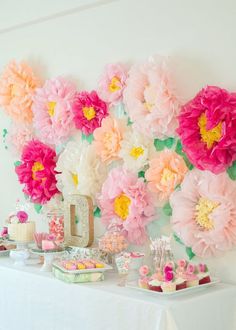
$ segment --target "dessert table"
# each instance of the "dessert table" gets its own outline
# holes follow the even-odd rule
[[[1,313],[0,330],[39,330],[43,329],[54,330],[74,330],[78,329],[89,330],[188,330],[236,330],[236,286],[221,283],[195,293],[190,293],[171,298],[154,296],[147,293],[134,290],[130,288],[117,286],[118,278],[113,274],[106,273],[106,281],[102,282],[86,284],[67,284],[53,278],[52,273],[44,273],[39,271],[40,265],[30,265],[20,268],[13,266],[11,260],[3,256],[0,260],[0,278],[1,282],[0,297],[0,305]]]

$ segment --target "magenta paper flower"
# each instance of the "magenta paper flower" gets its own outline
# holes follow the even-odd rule
[[[180,108],[180,103],[173,85],[171,76],[169,70],[169,65],[166,58],[160,56],[140,65],[134,65],[129,72],[129,76],[126,82],[127,87],[124,92],[124,102],[126,105],[128,113],[135,129],[136,129],[148,137],[161,139],[176,135],[175,131],[178,125],[176,116],[178,115]]]
[[[38,137],[44,142],[53,145],[59,144],[63,142],[72,135],[75,129],[74,120],[74,115],[72,111],[72,106],[76,91],[76,87],[72,82],[68,81],[61,77],[47,80],[42,88],[38,88],[34,97],[33,98],[33,104],[32,108],[34,115],[33,123]]]
[[[225,172],[217,175],[207,171],[203,172],[195,169],[187,173],[181,185],[181,190],[174,192],[170,198],[170,202],[172,209],[172,214],[171,221],[173,229],[187,247],[191,247],[193,252],[198,256],[203,257],[210,257],[218,254],[219,252],[231,249],[236,243],[236,182],[232,181]]]
[[[52,198],[55,194],[59,192],[56,186],[55,168],[56,166],[56,155],[55,151],[46,145],[37,140],[32,140],[24,147],[23,152],[21,158],[21,165],[17,166],[15,170],[19,180],[21,184],[24,184],[23,192],[30,197],[32,202],[42,204],[44,204]]]
[[[144,243],[147,237],[146,231],[146,227],[153,219],[155,212],[154,204],[151,193],[148,190],[142,178],[138,178],[134,173],[125,170],[121,168],[114,168],[109,174],[103,185],[101,194],[98,200],[101,211],[101,220],[107,228],[111,222],[115,221],[130,242],[139,245]]]
[[[18,211],[17,214],[17,218],[18,218],[20,223],[24,223],[27,222],[28,218],[28,214],[24,211]]]
[[[120,64],[108,64],[105,68],[105,70],[103,74],[100,79],[98,87],[98,96],[106,102],[112,104],[110,105],[114,105],[116,104],[122,100],[123,92],[125,85],[125,84],[127,77],[127,73],[124,67]]]
[[[74,119],[76,127],[82,131],[86,135],[92,134],[96,128],[101,126],[102,119],[108,115],[108,108],[107,104],[98,97],[96,90],[89,93],[85,91],[83,92],[76,93],[75,99],[73,105]]]
[[[224,171],[227,167],[231,166],[236,157],[236,93],[230,93],[223,89],[213,86],[207,86],[198,93],[195,98],[182,107],[182,111],[179,117],[179,127],[177,131],[180,136],[183,145],[183,149],[194,166],[202,170],[208,170],[216,174]]]

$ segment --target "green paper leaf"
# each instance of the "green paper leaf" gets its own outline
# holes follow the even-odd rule
[[[178,154],[183,157],[184,161],[185,161],[186,165],[190,171],[191,170],[195,167],[190,163],[190,162],[187,157],[185,153],[184,153],[182,149],[182,145],[180,140],[178,140],[176,146],[175,150],[177,154]]]
[[[129,117],[128,116],[127,126],[131,126],[133,123]]]
[[[15,161],[14,164],[15,167],[17,167],[21,165],[21,161]]]
[[[193,252],[191,247],[186,247],[186,253],[188,256],[189,260],[192,260],[194,258],[195,254]]]
[[[37,213],[39,214],[41,212],[42,206],[41,204],[34,204],[34,208]]]
[[[138,173],[138,177],[141,178],[145,178],[145,171],[141,171]]]
[[[173,236],[176,242],[177,242],[182,245],[184,245],[184,244],[180,238],[175,234],[177,233],[174,233]]]
[[[93,135],[94,134],[86,135],[83,133],[82,134],[82,138],[83,142],[85,139],[90,145],[92,142],[94,138]]]
[[[235,180],[236,180],[236,161],[234,161],[233,165],[227,169],[227,172],[230,178],[230,179]]]
[[[171,149],[175,141],[175,139],[170,137],[171,138],[169,138],[165,140],[164,139],[165,145],[168,149]]]
[[[8,131],[5,127],[2,132],[3,139],[4,138],[5,138],[8,133]]]
[[[164,206],[162,210],[163,210],[163,213],[167,216],[171,216],[172,214],[172,209],[169,202],[167,202]]]
[[[99,207],[97,207],[94,212],[94,217],[96,217],[100,218],[101,216],[101,211]]]
[[[155,139],[154,141],[154,145],[157,151],[162,151],[165,147],[165,141],[159,139]]]

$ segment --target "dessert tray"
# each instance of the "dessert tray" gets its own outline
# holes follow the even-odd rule
[[[98,268],[75,270],[68,270],[63,267],[59,261],[55,261],[54,263],[53,261],[53,266],[58,268],[61,271],[65,273],[76,274],[94,273],[102,273],[108,270],[111,270],[112,268],[111,266],[106,264],[102,262],[104,266],[103,268]]]
[[[210,284],[208,283],[192,287],[171,292],[162,292],[154,291],[146,289],[139,287],[136,281],[134,282],[128,282],[126,285],[126,287],[134,289],[141,292],[146,293],[153,296],[163,297],[173,297],[180,296],[180,295],[198,292],[202,290],[220,283],[220,279],[213,277],[212,276]]]

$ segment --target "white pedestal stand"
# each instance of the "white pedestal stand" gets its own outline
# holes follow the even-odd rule
[[[17,266],[25,266],[26,264],[26,260],[29,259],[30,255],[29,249],[28,245],[33,242],[13,242],[17,244],[17,248],[15,250],[11,250],[10,253],[10,259],[11,257],[14,261],[14,265]]]
[[[43,256],[44,258],[44,262],[41,268],[40,267],[40,271],[47,272],[51,272],[52,270],[52,264],[55,258],[63,255],[65,253],[64,249],[63,251],[60,251],[46,252],[34,249],[33,250],[32,248],[31,253],[35,254],[39,256]]]

